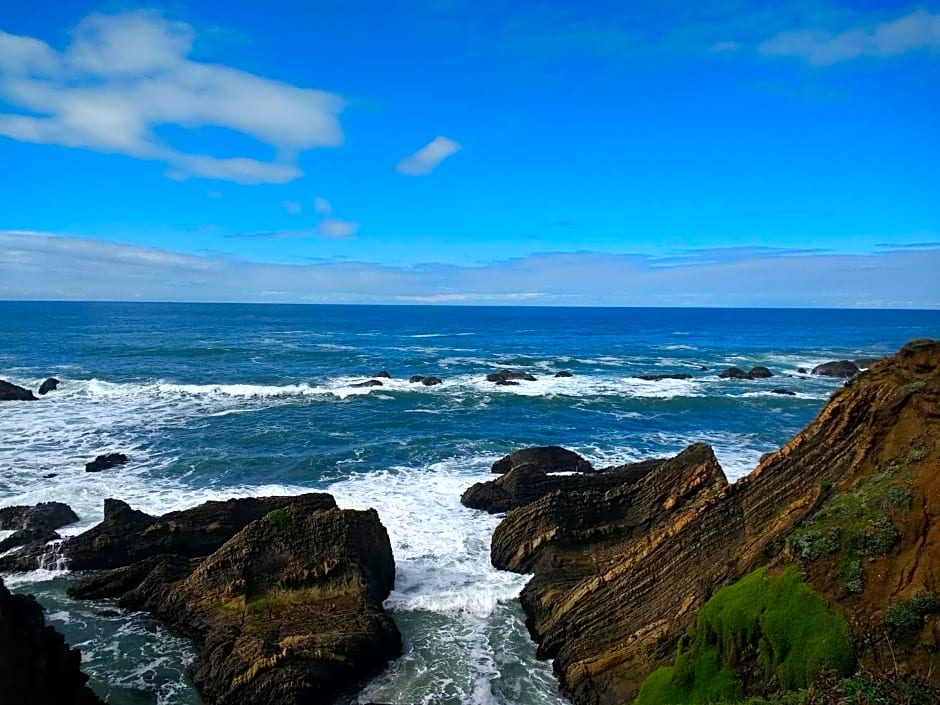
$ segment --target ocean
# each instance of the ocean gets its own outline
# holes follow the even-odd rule
[[[73,535],[101,521],[103,499],[116,496],[149,513],[162,513],[218,498],[328,491],[343,508],[376,508],[391,537],[397,568],[396,586],[387,604],[404,636],[405,655],[362,691],[357,701],[436,705],[554,705],[562,702],[548,663],[537,661],[515,598],[527,579],[491,568],[488,543],[499,518],[461,507],[458,497],[467,486],[488,478],[492,461],[526,445],[563,444],[602,466],[673,454],[695,441],[710,443],[730,480],[748,474],[763,453],[777,449],[811,420],[842,381],[796,373],[828,360],[889,355],[910,339],[940,335],[939,311],[220,305],[183,304],[0,302],[4,334],[0,357],[0,378],[35,389],[49,375],[62,380],[60,389],[33,403],[0,403],[0,506],[55,500],[70,503],[82,520],[62,533]],[[146,615],[115,610],[114,605],[73,601],[65,595],[68,573],[54,563],[26,575],[4,576],[14,590],[35,593],[47,610],[47,619],[80,649],[94,688],[113,705],[195,705],[201,701],[184,675],[192,647]],[[730,366],[767,365],[776,376],[763,380],[720,380],[717,373]],[[129,454],[128,465],[96,474],[84,473],[84,463],[111,450]],[[485,375],[503,368],[526,370],[538,380],[504,388],[485,381]],[[689,373],[692,380],[641,381],[635,374]],[[381,369],[393,375],[379,387],[353,387]],[[437,375],[444,383],[430,388],[407,381],[412,374]],[[773,394],[779,387],[795,392],[795,397]]]

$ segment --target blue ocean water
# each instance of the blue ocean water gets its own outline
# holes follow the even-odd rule
[[[485,478],[494,459],[526,444],[562,444],[602,466],[675,453],[693,441],[710,442],[731,480],[749,472],[763,453],[778,448],[811,420],[841,381],[796,373],[826,360],[888,355],[909,339],[940,335],[940,311],[514,308],[236,305],[0,302],[5,334],[0,357],[0,378],[35,388],[49,375],[62,379],[62,387],[39,402],[0,404],[0,506],[51,500],[68,501],[83,519],[67,533],[76,533],[100,521],[104,497],[117,497],[153,514],[186,507],[211,498],[327,490],[345,507],[376,507],[392,538],[398,570],[396,587],[387,604],[404,634],[406,655],[366,688],[359,702],[543,705],[561,703],[549,665],[536,661],[515,599],[526,578],[496,571],[489,566],[489,537],[499,519],[460,507],[459,496],[468,485]],[[113,703],[193,704],[200,701],[183,674],[191,646],[147,617],[69,600],[64,594],[69,575],[53,565],[24,576],[7,576],[16,589],[35,592],[48,608],[50,620],[81,648],[95,687]],[[93,475],[83,472],[83,463],[108,450],[126,452],[132,461],[123,468]],[[720,380],[717,373],[729,366],[767,365],[776,377],[751,381]],[[484,381],[485,374],[504,368],[527,370],[539,379],[505,388]],[[640,381],[633,375],[688,372],[693,380]],[[380,369],[392,373],[380,388],[353,387]],[[430,388],[407,382],[414,373],[440,376],[444,384]],[[776,387],[792,390],[796,397],[771,394]],[[569,379],[553,377],[558,369],[574,373]]]

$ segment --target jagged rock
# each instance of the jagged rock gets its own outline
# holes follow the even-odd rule
[[[371,379],[363,382],[350,384],[349,386],[355,388],[365,388],[370,387],[383,386],[383,384],[380,380],[376,379]]]
[[[379,371],[372,375],[373,378],[381,378],[390,379],[391,377],[390,373],[385,370],[381,370],[383,371]]]
[[[78,650],[70,648],[63,637],[52,626],[46,626],[42,608],[32,596],[11,594],[0,578],[0,702],[4,705],[105,705],[87,686],[88,676],[80,671],[81,656]]]
[[[853,362],[846,360],[829,362],[817,366],[812,369],[812,374],[817,375],[834,377],[849,378],[855,376],[860,371],[858,366]]]
[[[773,377],[773,373],[766,367],[762,366],[756,366],[749,371],[748,376],[751,379],[761,379]]]
[[[48,378],[40,386],[38,391],[39,395],[44,395],[48,393],[57,389],[60,383],[59,379],[52,378]]]
[[[2,380],[0,380],[0,401],[32,401],[37,400],[32,391]]]
[[[30,546],[29,551],[35,553],[43,551],[45,544],[60,537],[56,529],[74,522],[80,519],[68,505],[57,502],[48,502],[30,506],[17,506],[0,508],[0,529],[15,532],[0,542],[0,554],[18,546]]]
[[[421,384],[425,386],[434,386],[442,384],[442,380],[440,378],[433,376],[426,376],[421,379]]]
[[[554,374],[554,377],[559,378],[568,378],[573,377],[573,373],[572,372],[563,370],[564,371],[559,371]]]
[[[119,595],[122,607],[146,610],[193,639],[198,651],[189,674],[206,701],[215,705],[294,705],[300,703],[329,703],[376,673],[401,653],[401,634],[381,606],[394,584],[394,562],[388,536],[376,512],[332,509],[314,511],[294,503],[252,522],[202,562],[177,556],[157,556],[97,578],[97,583],[72,592],[78,597]]]
[[[550,475],[531,464],[517,465],[495,480],[474,484],[463,493],[460,503],[470,508],[481,509],[490,513],[502,513],[533,502],[556,490],[566,491],[591,489],[604,490],[637,481],[665,461],[655,459],[592,472],[569,475]]]
[[[502,382],[515,380],[536,381],[537,378],[530,374],[522,371],[502,370],[496,373],[491,373],[486,376],[487,381],[499,383]]]
[[[272,511],[294,504],[305,511],[319,511],[336,507],[333,496],[322,493],[311,493],[297,496],[231,499],[226,501],[210,501],[193,508],[155,517],[134,509],[120,500],[105,499],[103,521],[88,531],[65,541],[61,552],[72,570],[90,570],[116,568],[162,554],[174,554],[188,558],[207,556],[251,522],[263,517]]]
[[[496,461],[491,468],[492,473],[503,474],[515,467],[526,465],[530,465],[537,470],[547,473],[556,472],[593,472],[594,468],[591,463],[573,451],[557,446],[533,446],[516,451]]]
[[[779,395],[796,396],[796,393],[790,390],[779,388],[781,389],[775,389],[771,390],[771,393]]]
[[[122,453],[110,453],[97,456],[94,460],[85,465],[85,472],[98,472],[122,465],[128,461],[128,457]]]
[[[748,373],[737,367],[730,367],[719,374],[719,378],[726,379],[750,379]]]
[[[679,380],[687,380],[692,379],[692,375],[685,373],[675,373],[671,374],[656,374],[638,375],[633,378],[648,381]]]
[[[562,690],[576,705],[611,705],[634,701],[640,684],[653,669],[672,662],[679,639],[694,622],[699,609],[713,593],[761,567],[781,568],[797,563],[808,584],[851,626],[860,669],[894,673],[894,661],[937,686],[940,676],[931,663],[940,639],[940,621],[916,617],[905,636],[884,637],[887,608],[940,588],[940,472],[940,341],[916,341],[833,395],[816,419],[780,451],[766,455],[752,473],[729,486],[708,447],[694,446],[637,481],[605,491],[557,491],[510,512],[494,532],[491,555],[495,566],[534,575],[520,597],[540,657],[551,659]],[[827,506],[847,492],[851,497],[831,515],[852,551],[861,551],[849,589],[839,543],[816,550],[813,523],[829,516]],[[774,687],[772,682],[742,671],[747,695]],[[845,510],[883,513],[855,518]],[[797,527],[811,533],[794,544]],[[865,502],[851,494],[866,491]]]

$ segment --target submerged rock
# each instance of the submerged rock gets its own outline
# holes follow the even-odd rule
[[[383,384],[380,380],[376,379],[372,379],[361,382],[348,385],[353,388],[366,388],[370,387],[383,386]]]
[[[555,373],[553,377],[560,378],[568,378],[573,377],[573,373],[569,371],[563,370]]]
[[[691,380],[693,375],[685,373],[674,373],[672,374],[656,374],[638,375],[633,378],[648,381],[679,380]]]
[[[491,468],[492,473],[500,474],[505,473],[514,468],[524,465],[530,465],[535,469],[545,473],[560,472],[592,472],[594,469],[591,463],[573,451],[557,446],[535,446],[516,451],[496,461]]]
[[[2,380],[0,380],[0,401],[33,401],[37,400],[32,391]]]
[[[52,378],[48,378],[40,386],[38,391],[39,395],[44,395],[48,393],[57,389],[60,383],[59,379]]]
[[[80,671],[81,656],[78,650],[70,648],[63,636],[50,626],[46,626],[42,608],[32,596],[11,594],[0,577],[0,702],[4,705],[105,705],[87,686],[88,676]]]
[[[128,457],[122,453],[110,453],[97,456],[94,460],[85,465],[85,472],[98,472],[122,465],[128,461]]]
[[[847,378],[853,377],[860,372],[859,367],[853,362],[846,360],[828,362],[817,366],[812,369],[813,375]]]
[[[792,396],[796,396],[796,393],[790,390],[779,388],[781,389],[775,389],[771,390],[772,394]]]

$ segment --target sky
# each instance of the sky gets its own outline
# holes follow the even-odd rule
[[[940,307],[940,2],[832,2],[825,0],[687,2],[474,0],[281,1],[276,6],[230,0],[145,4],[62,0],[3,3],[0,26],[0,299],[694,306]]]

